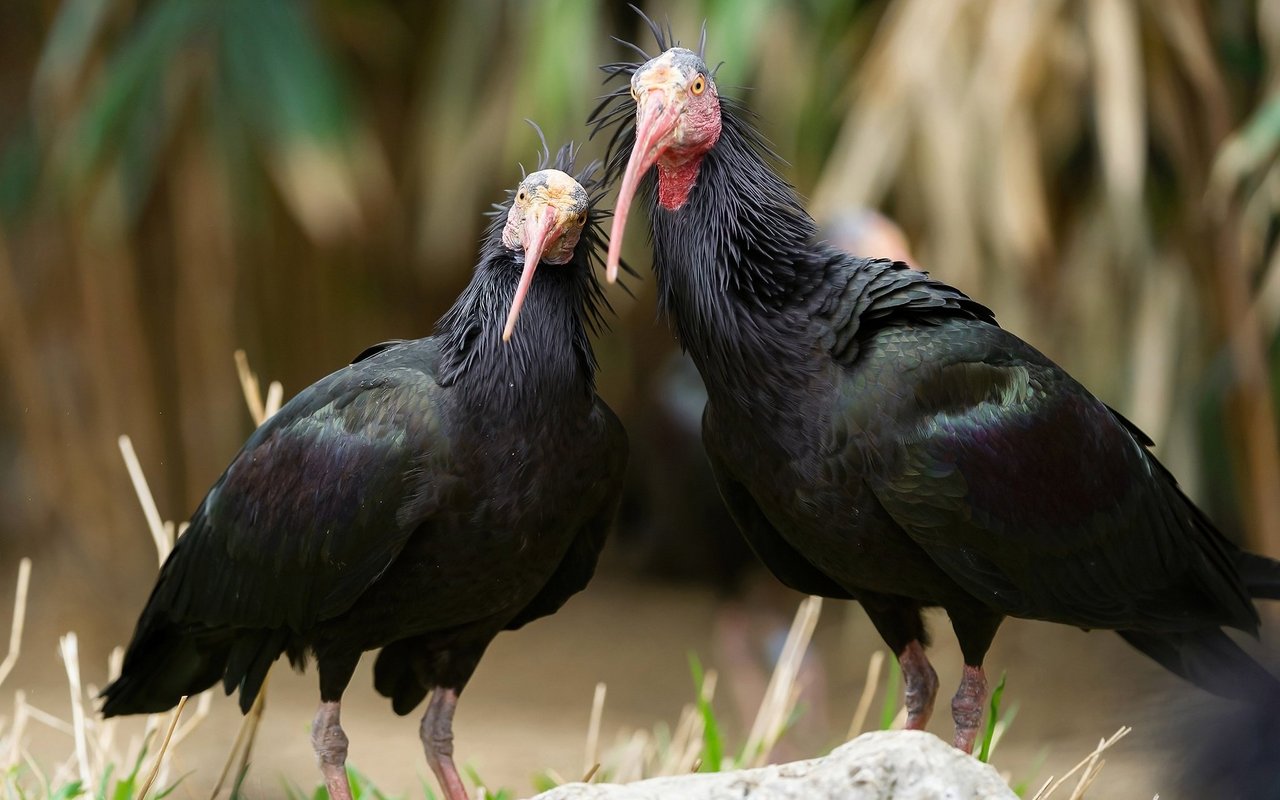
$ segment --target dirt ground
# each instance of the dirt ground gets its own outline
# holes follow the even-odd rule
[[[592,693],[597,680],[608,684],[601,745],[606,749],[632,730],[673,722],[694,693],[685,654],[693,650],[710,667],[732,660],[723,641],[736,618],[709,592],[602,575],[558,615],[497,639],[461,700],[455,726],[458,762],[472,765],[491,787],[509,787],[521,797],[531,792],[531,776],[547,767],[569,778],[581,776]],[[1107,633],[1086,634],[1057,626],[1011,620],[1004,626],[986,664],[993,683],[1007,670],[1006,705],[1017,703],[1018,715],[992,761],[998,769],[1035,790],[1051,775],[1062,773],[1123,724],[1135,731],[1110,754],[1092,797],[1177,798],[1161,733],[1170,698],[1193,692]],[[815,639],[810,679],[825,686],[806,695],[808,710],[778,755],[786,758],[814,756],[841,742],[862,687],[868,658],[881,643],[861,611],[854,605],[827,600]],[[416,717],[398,718],[371,688],[371,657],[366,657],[344,701],[343,723],[351,741],[350,762],[391,795],[420,796],[421,779],[433,785],[418,742]],[[280,797],[286,780],[310,788],[318,782],[307,731],[317,697],[313,674],[298,676],[280,665],[273,673],[267,709],[245,793],[250,798]],[[234,702],[219,695],[208,718],[176,752],[175,775],[187,774],[174,797],[206,798],[241,720]],[[0,714],[8,715],[9,690],[20,686],[34,706],[65,715],[68,695],[50,631],[32,632],[19,669],[6,688]],[[944,616],[932,619],[935,643],[930,652],[943,686],[931,730],[945,738],[951,733],[947,699],[958,681],[960,657]],[[730,686],[749,694],[761,676],[739,666],[722,675],[716,705],[729,727],[730,745],[744,739]],[[67,736],[38,726],[30,743],[38,762],[52,765],[73,751]],[[83,656],[85,680],[102,682],[104,657],[89,636]],[[142,727],[130,719],[118,735],[126,737]]]

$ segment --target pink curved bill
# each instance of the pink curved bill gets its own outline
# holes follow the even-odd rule
[[[502,336],[504,342],[510,341],[523,304],[546,245],[553,237],[556,227],[556,210],[548,205],[539,217],[526,217],[523,243],[525,258],[522,273],[508,315]]]
[[[659,90],[653,89],[644,103],[639,104],[635,142],[621,184],[612,223],[606,262],[606,278],[609,283],[617,282],[623,236],[629,212],[639,181],[656,162],[661,154],[660,143],[674,130],[678,117],[678,110],[675,103],[664,97]]]

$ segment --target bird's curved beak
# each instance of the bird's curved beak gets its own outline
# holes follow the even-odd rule
[[[525,256],[522,274],[511,305],[502,336],[504,342],[509,341],[513,333],[516,323],[536,270],[547,247],[562,234],[558,213],[554,205],[548,203],[538,212],[528,214],[525,219],[522,239]]]
[[[679,119],[679,105],[669,92],[654,87],[645,91],[638,102],[635,142],[621,184],[612,224],[606,263],[606,278],[610,284],[617,280],[622,242],[629,211],[639,181],[656,162],[665,150]]]

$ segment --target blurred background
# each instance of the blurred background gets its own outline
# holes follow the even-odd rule
[[[566,0],[423,3],[380,0],[9,0],[0,4],[0,334],[6,390],[0,394],[0,592],[9,597],[20,555],[35,560],[24,653],[0,700],[16,685],[50,711],[67,706],[53,645],[63,631],[78,630],[87,681],[105,680],[107,651],[126,640],[155,573],[156,558],[116,443],[130,435],[164,518],[185,519],[252,429],[231,355],[243,348],[258,375],[283,382],[286,398],[383,338],[424,336],[468,279],[487,210],[537,157],[537,138],[522,119],[537,120],[552,144],[585,137],[584,120],[602,89],[597,64],[629,56],[609,35],[653,46],[637,17],[622,4]],[[900,255],[991,306],[1004,325],[1043,350],[1151,435],[1159,455],[1231,538],[1280,557],[1280,272],[1276,236],[1280,194],[1280,3],[1275,0],[805,0],[647,1],[639,5],[693,44],[704,18],[721,93],[744,98],[828,235],[861,255]],[[630,237],[634,297],[611,290],[618,319],[598,343],[601,392],[628,425],[634,452],[627,503],[596,583],[555,618],[499,638],[458,711],[458,752],[491,781],[527,790],[530,774],[549,766],[576,775],[595,681],[609,682],[603,738],[673,718],[694,693],[684,654],[691,649],[722,674],[720,703],[733,733],[746,725],[798,598],[763,576],[722,513],[698,445],[699,386],[656,316],[644,237]],[[1159,710],[1189,692],[1108,635],[1009,623],[987,662],[1022,708],[996,766],[1029,779],[1068,767],[1123,722],[1137,727],[1101,778],[1113,795],[1179,797]],[[827,602],[807,669],[805,714],[778,754],[806,757],[842,741],[877,638],[857,608]],[[426,774],[413,721],[395,718],[359,674],[352,685],[352,761],[398,793]],[[278,670],[254,774],[268,797],[282,774],[313,783],[307,730],[315,681]],[[232,702],[220,701],[184,755],[192,786],[208,786],[239,722]],[[935,661],[949,697],[960,662],[944,618],[936,619]],[[64,746],[50,729],[31,748]],[[949,738],[946,713],[932,727]]]

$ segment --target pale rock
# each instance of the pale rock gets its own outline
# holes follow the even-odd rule
[[[722,773],[704,773],[656,778],[624,785],[571,783],[536,796],[533,800],[744,800],[958,800],[1016,800],[1016,796],[992,767],[964,754],[929,733],[914,731],[883,731],[864,734],[821,758]]]

